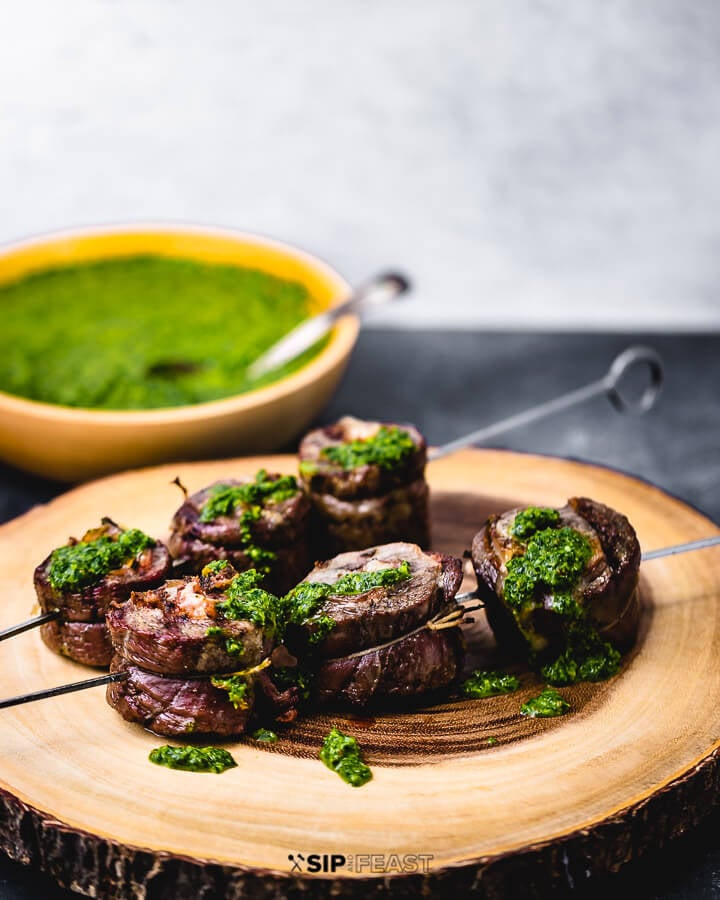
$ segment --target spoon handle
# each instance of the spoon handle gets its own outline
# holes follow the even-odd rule
[[[410,285],[405,276],[391,272],[382,274],[356,289],[349,297],[339,304],[304,321],[277,342],[249,366],[247,372],[250,379],[255,379],[278,367],[287,363],[309,348],[329,331],[339,318],[347,314],[361,315],[373,308],[379,307],[397,298],[409,290]]]

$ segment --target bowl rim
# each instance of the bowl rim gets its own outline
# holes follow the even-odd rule
[[[66,406],[25,398],[0,390],[0,410],[42,418],[50,421],[81,424],[154,424],[187,422],[220,417],[267,405],[279,398],[295,394],[314,382],[350,354],[358,336],[361,321],[356,315],[346,315],[338,319],[330,333],[330,338],[326,346],[302,368],[266,386],[215,400],[181,406],[134,410],[110,410]],[[330,303],[329,308],[342,302],[352,288],[343,276],[325,261],[304,249],[272,237],[227,226],[207,225],[196,223],[154,219],[103,223],[54,229],[0,243],[0,266],[5,258],[32,246],[52,243],[57,240],[117,234],[180,234],[224,237],[243,243],[262,246],[293,257],[313,268],[330,281],[338,283],[342,292]]]

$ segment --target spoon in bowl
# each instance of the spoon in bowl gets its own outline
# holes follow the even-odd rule
[[[399,273],[390,272],[379,275],[358,288],[344,301],[304,321],[268,349],[248,367],[247,375],[254,380],[291,361],[318,341],[328,332],[339,318],[348,314],[361,316],[371,309],[382,306],[398,298],[410,289],[410,284],[407,278]]]

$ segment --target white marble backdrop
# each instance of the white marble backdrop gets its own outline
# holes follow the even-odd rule
[[[63,0],[5,0],[0,6],[0,240],[72,224],[137,219],[177,219],[242,227],[295,242],[326,258],[354,281],[388,264],[404,267],[418,285],[412,302],[376,318],[376,323],[481,328],[641,328],[703,330],[720,327],[720,4],[715,0],[378,0]]]

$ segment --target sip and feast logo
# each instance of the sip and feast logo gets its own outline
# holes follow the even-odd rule
[[[314,874],[333,874],[341,871],[374,874],[407,873],[427,873],[434,854],[339,854],[301,853],[297,852],[288,854],[288,860],[291,864],[291,873]]]

